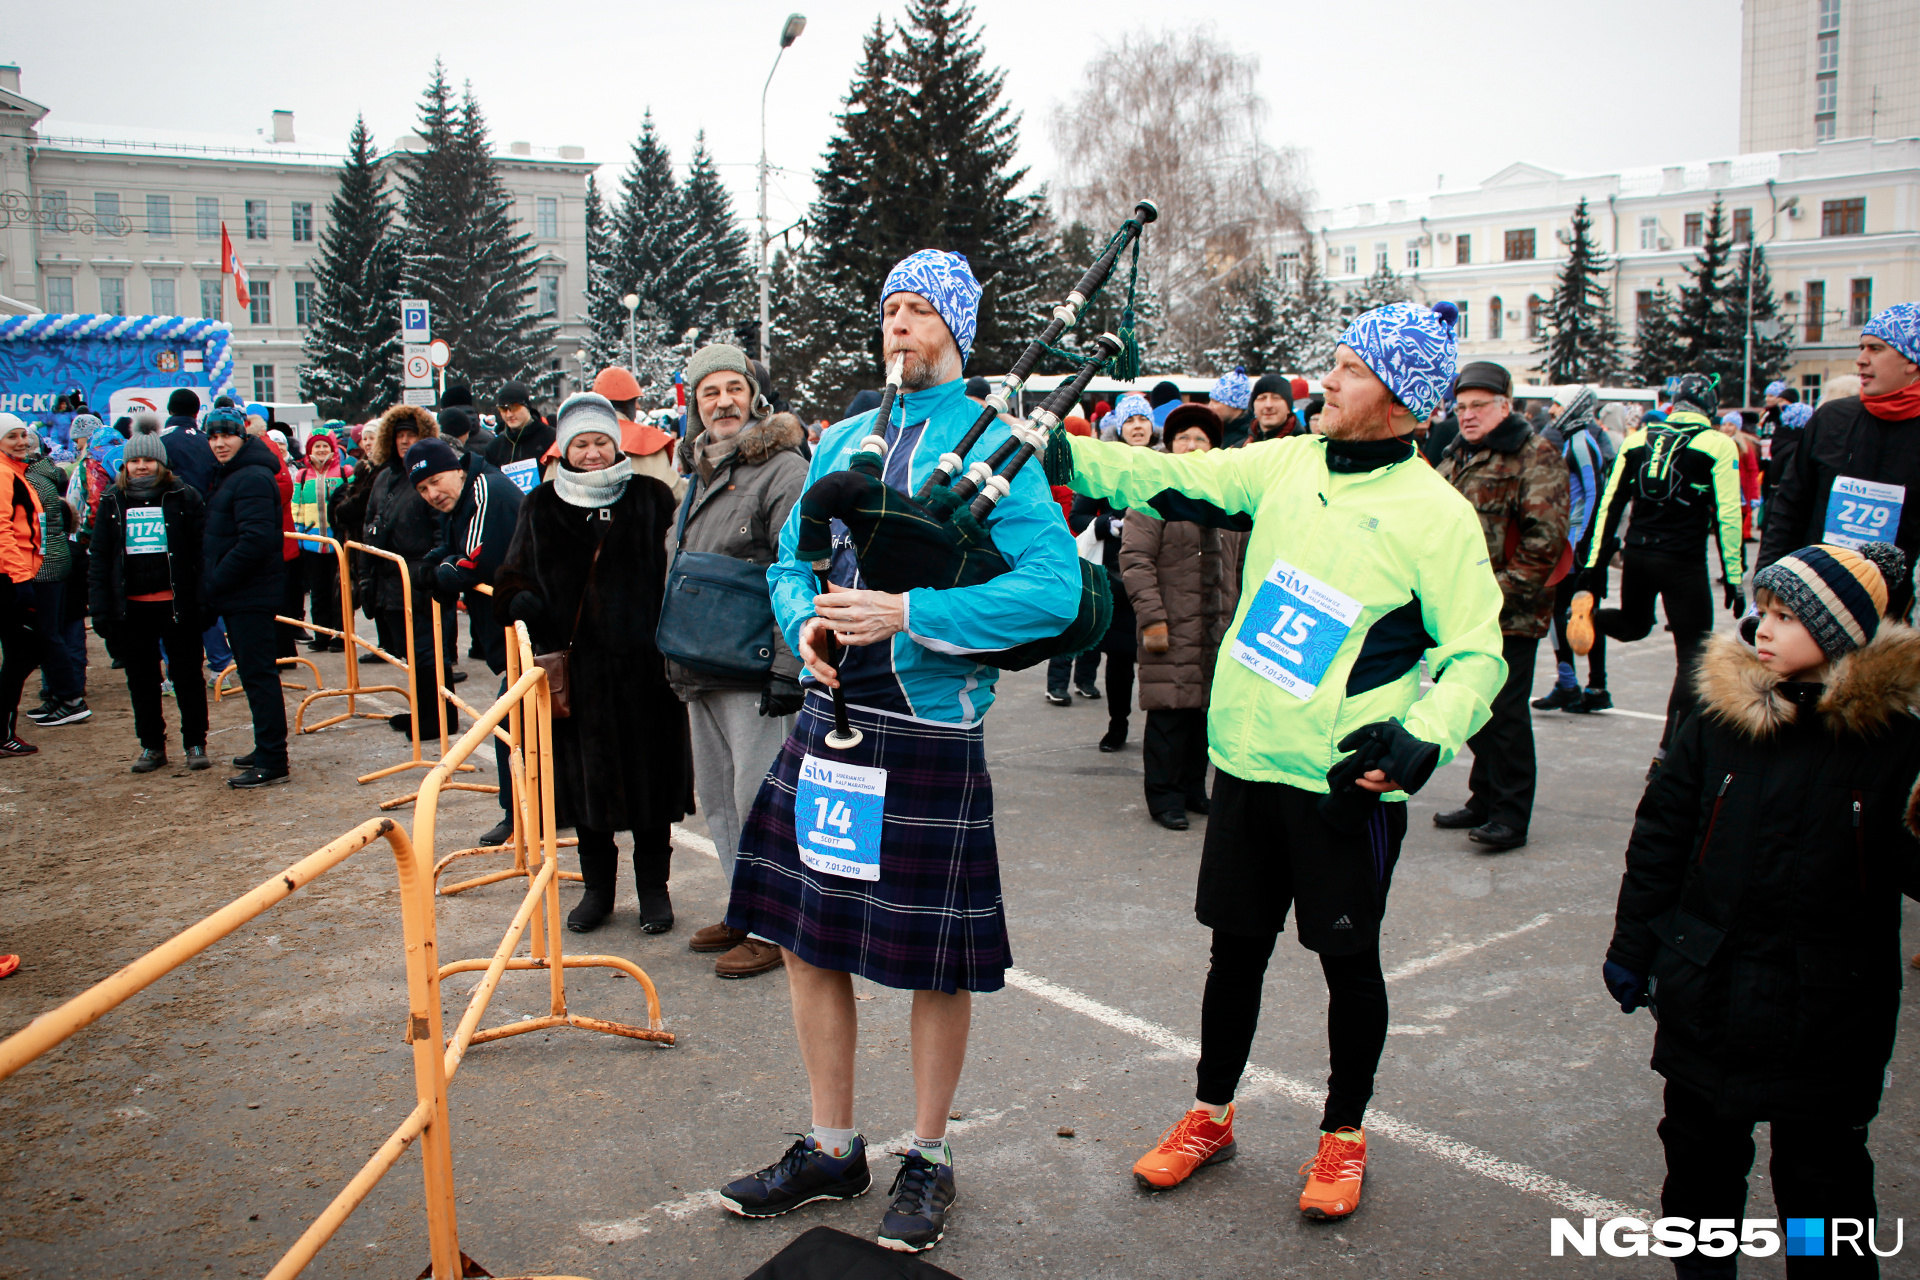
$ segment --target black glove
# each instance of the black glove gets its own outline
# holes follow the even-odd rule
[[[541,597],[532,592],[523,591],[516,594],[508,604],[507,615],[510,622],[522,622],[531,623],[541,617],[544,612],[545,604]]]
[[[1597,602],[1607,599],[1609,583],[1609,573],[1605,562],[1582,571],[1579,581],[1579,589],[1591,593]]]
[[[1618,1002],[1623,1013],[1630,1014],[1648,1003],[1648,980],[1608,959],[1603,964],[1603,980],[1611,996]]]
[[[449,559],[440,563],[435,567],[432,594],[444,607],[456,603],[462,591],[469,589],[478,581],[478,576],[472,570],[464,568]]]
[[[1379,794],[1358,786],[1358,780],[1369,770],[1380,769],[1405,792],[1416,792],[1430,778],[1438,763],[1439,747],[1412,736],[1398,720],[1388,719],[1363,726],[1346,735],[1337,745],[1338,750],[1352,752],[1328,770],[1329,793],[1317,805],[1322,818],[1338,830],[1355,833],[1362,829],[1380,800]]]
[[[763,691],[759,706],[759,714],[764,717],[779,718],[795,714],[799,711],[805,699],[805,691],[797,681],[781,676],[774,676]]]
[[[1736,619],[1740,617],[1746,613],[1746,603],[1744,594],[1738,585],[1728,582],[1723,584],[1723,604]]]

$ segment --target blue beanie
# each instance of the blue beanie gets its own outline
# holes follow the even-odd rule
[[[977,329],[978,307],[982,291],[964,256],[933,249],[925,249],[912,254],[893,267],[886,278],[881,294],[883,312],[887,299],[897,292],[912,292],[926,299],[941,317],[956,342],[963,366],[970,357]]]
[[[1887,308],[1876,315],[1861,329],[1861,337],[1879,337],[1910,362],[1920,363],[1920,304],[1902,303]]]
[[[1439,407],[1454,378],[1457,365],[1457,307],[1443,300],[1429,308],[1406,302],[1386,305],[1355,317],[1338,342],[1352,350],[1418,420],[1427,421]]]
[[[1237,368],[1219,377],[1211,388],[1210,397],[1212,401],[1232,408],[1245,410],[1250,402],[1251,396],[1250,382],[1243,368]]]
[[[1145,396],[1138,393],[1129,393],[1120,399],[1113,411],[1118,424],[1122,425],[1132,417],[1139,416],[1153,418],[1153,407]]]
[[[228,407],[215,409],[209,413],[202,424],[202,429],[206,435],[225,433],[242,435],[246,434],[246,420],[239,410]]]

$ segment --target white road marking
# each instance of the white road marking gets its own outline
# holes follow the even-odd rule
[[[1383,977],[1389,982],[1419,974],[1448,963],[1491,945],[1544,926],[1552,920],[1556,913],[1546,912],[1515,928],[1473,942],[1455,943],[1427,956],[1408,961],[1387,972]]]
[[[1445,1028],[1434,1025],[1412,1024],[1390,1024],[1388,1028],[1388,1035],[1410,1035],[1419,1036],[1437,1034],[1444,1034]]]
[[[710,838],[696,833],[678,824],[674,824],[671,829],[672,840],[678,845],[703,854],[710,858],[718,859],[717,849]]]
[[[1657,714],[1634,711],[1618,708],[1612,708],[1606,710],[1593,712],[1587,714],[1610,716],[1620,716],[1664,723],[1667,718],[1664,714]]]
[[[1443,1134],[1424,1129],[1371,1107],[1366,1120],[1369,1133],[1429,1154],[1459,1168],[1556,1205],[1576,1216],[1602,1218],[1629,1216],[1647,1220],[1647,1211],[1584,1190],[1536,1169],[1501,1158]],[[1199,1042],[1016,968],[1006,971],[1007,984],[1188,1059],[1198,1060]],[[1324,1090],[1250,1063],[1244,1078],[1248,1083],[1286,1096],[1305,1107],[1320,1108]]]

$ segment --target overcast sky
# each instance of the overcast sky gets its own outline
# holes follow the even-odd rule
[[[438,54],[456,82],[470,80],[499,141],[583,145],[613,186],[647,106],[680,162],[702,128],[746,219],[754,215],[760,93],[792,3],[807,13],[808,28],[781,64],[769,97],[770,216],[776,231],[804,213],[812,178],[872,22],[904,13],[904,0],[697,0],[411,3],[342,0],[292,6],[201,0],[187,13],[119,0],[95,0],[80,11],[57,5],[11,5],[0,33],[0,58],[21,64],[26,95],[53,108],[47,131],[66,121],[253,134],[277,107],[294,110],[299,143],[341,150],[356,113],[364,113],[382,144],[413,127],[419,93]],[[1320,203],[1339,203],[1474,185],[1516,159],[1581,173],[1730,154],[1738,147],[1740,0],[1610,0],[1604,5],[1541,4],[1536,0],[1341,0],[1340,4],[1234,0],[1176,6],[1143,0],[1068,5],[1054,0],[976,0],[989,60],[1007,69],[1007,97],[1023,115],[1023,156],[1037,182],[1055,169],[1046,119],[1067,98],[1105,35],[1166,26],[1170,9],[1193,16],[1259,59],[1272,141],[1300,148]]]

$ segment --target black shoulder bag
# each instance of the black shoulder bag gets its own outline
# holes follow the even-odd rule
[[[698,472],[689,476],[689,490],[679,515],[674,552],[656,634],[656,646],[667,659],[702,674],[749,681],[768,678],[774,654],[774,622],[766,567],[719,553],[691,553],[684,551],[685,526],[697,496]]]

